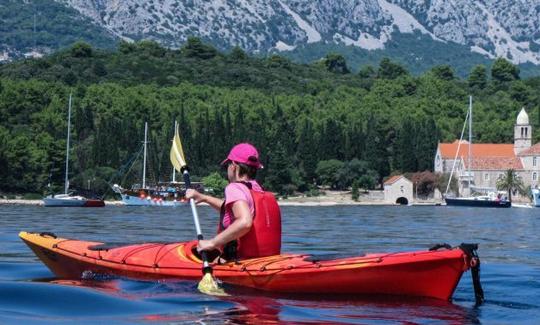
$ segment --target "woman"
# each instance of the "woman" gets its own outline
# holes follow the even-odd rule
[[[207,240],[199,240],[198,251],[206,251],[221,250],[223,259],[232,260],[253,258],[280,254],[281,244],[281,214],[276,200],[272,193],[264,191],[255,179],[257,170],[263,167],[260,161],[257,149],[249,143],[242,143],[233,147],[227,157],[221,164],[227,171],[228,184],[225,189],[225,200],[200,193],[190,188],[186,193],[187,200],[193,198],[197,203],[205,202],[220,212],[220,219],[217,236]]]

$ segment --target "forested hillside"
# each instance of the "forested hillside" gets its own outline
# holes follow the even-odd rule
[[[124,165],[140,151],[144,121],[149,121],[150,135],[149,175],[155,180],[169,180],[172,170],[168,158],[174,120],[179,121],[187,158],[194,174],[200,178],[220,169],[218,165],[234,142],[250,141],[260,148],[265,168],[260,176],[266,186],[279,192],[308,191],[317,183],[344,189],[360,178],[363,187],[373,187],[390,173],[432,170],[434,152],[438,141],[451,141],[458,137],[464,120],[469,94],[474,96],[474,129],[476,142],[512,142],[516,114],[525,106],[531,119],[535,141],[540,138],[540,78],[520,79],[517,67],[502,59],[496,60],[492,67],[476,66],[465,80],[457,78],[450,66],[438,66],[420,76],[412,76],[403,66],[384,58],[377,67],[362,66],[359,73],[353,73],[341,55],[330,55],[313,65],[299,65],[279,56],[264,58],[249,57],[239,49],[224,54],[192,38],[181,50],[167,50],[152,42],[122,43],[116,52],[99,51],[81,43],[43,59],[29,60],[0,66],[0,167],[0,191],[10,193],[45,192],[48,181],[57,186],[62,184],[68,100],[69,93],[73,92],[73,158],[70,178],[75,186],[85,187],[89,184],[102,192],[108,187],[105,181],[122,182],[125,186],[139,180],[141,159],[128,170]]]
[[[31,1],[9,0],[2,0],[0,4],[0,56],[6,52],[12,60],[22,57],[24,53],[34,51],[41,53],[49,53],[70,46],[76,41],[84,40],[95,46],[103,48],[114,48],[119,39],[108,31],[97,25],[88,18],[80,15],[78,11],[52,0],[35,0]]]

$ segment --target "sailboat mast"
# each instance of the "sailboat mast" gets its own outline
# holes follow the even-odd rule
[[[173,167],[172,182],[175,183],[175,171],[176,171],[174,167],[173,165]],[[174,125],[175,125],[174,132],[175,135],[178,127],[178,125],[176,119]],[[173,137],[173,142],[174,140],[174,135]]]
[[[471,172],[470,174],[472,155],[472,96],[469,96],[469,136],[468,157],[468,166],[467,170],[468,176],[468,181],[469,195],[473,194],[472,193],[471,188]]]
[[[72,96],[71,92],[69,96],[68,113],[68,122],[67,133],[66,154],[65,175],[65,188],[64,193],[68,195],[69,181],[68,177],[69,169],[69,158],[70,138],[70,127],[72,100]]]
[[[148,144],[147,138],[148,126],[147,122],[145,122],[145,126],[144,145],[144,149],[143,168],[142,182],[143,181],[142,187],[143,189],[146,188],[146,179],[145,181],[146,173],[146,168],[147,150],[147,142]]]

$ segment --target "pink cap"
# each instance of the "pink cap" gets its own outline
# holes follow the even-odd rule
[[[248,143],[241,143],[236,145],[230,150],[229,154],[226,159],[221,162],[221,166],[222,165],[230,161],[241,163],[251,166],[255,167],[258,169],[263,168],[263,166],[260,162],[259,158],[259,154],[256,148],[252,145]]]

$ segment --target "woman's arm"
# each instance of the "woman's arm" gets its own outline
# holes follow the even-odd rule
[[[188,189],[186,192],[186,198],[189,199],[193,198],[196,202],[197,203],[205,202],[218,211],[221,211],[221,207],[223,204],[223,200],[218,198],[203,194],[197,191],[192,189]]]
[[[234,216],[234,220],[230,226],[210,240],[203,240],[199,241],[199,250],[208,250],[221,249],[226,244],[231,241],[239,238],[246,234],[252,228],[253,219],[247,202],[242,199],[232,203],[232,212]]]

